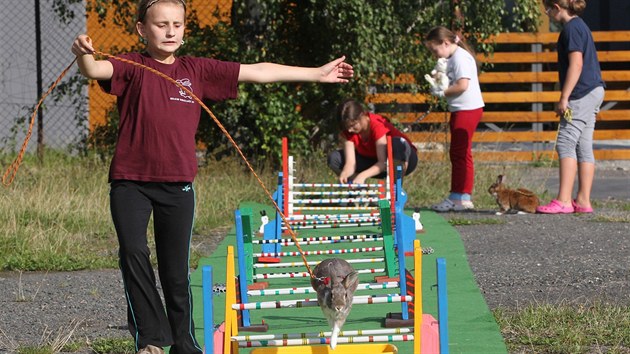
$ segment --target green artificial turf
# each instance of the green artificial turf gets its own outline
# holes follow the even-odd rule
[[[467,261],[464,247],[457,231],[439,215],[429,210],[421,210],[425,232],[417,235],[423,248],[431,247],[435,253],[423,256],[422,289],[423,293],[423,311],[437,318],[436,258],[444,258],[446,262],[448,305],[448,340],[450,353],[507,353],[500,331],[477,286]],[[319,307],[263,310],[250,310],[253,325],[263,322],[269,325],[269,333],[294,333],[331,331]],[[210,257],[200,259],[199,267],[192,275],[195,329],[198,340],[203,344],[203,314],[201,280],[201,269],[204,264],[213,266],[213,283],[225,283],[227,245],[236,245],[234,228]],[[401,303],[391,304],[354,305],[343,330],[383,328],[384,319],[387,313],[401,311]],[[298,232],[298,237],[355,234],[375,234],[380,232],[375,226],[362,228],[302,230]],[[269,279],[270,288],[299,287],[310,285],[309,278]],[[223,321],[225,295],[214,295],[214,325]],[[289,296],[250,297],[249,302],[282,300],[289,298],[316,299],[315,293]],[[274,215],[269,207],[254,203],[243,203],[240,208],[251,208],[254,216],[254,230],[258,230],[259,222],[259,210],[266,209],[269,215]],[[375,247],[375,243],[350,243],[338,245],[304,246],[304,249]],[[412,342],[394,342],[400,353],[413,353]],[[356,295],[396,293],[399,289],[383,289],[385,290],[357,291]],[[367,254],[346,254],[342,258],[369,258],[380,257],[379,252]],[[373,282],[374,274],[361,274],[361,282]],[[355,265],[355,268],[383,268],[382,264]],[[406,268],[413,272],[413,257],[406,257]],[[301,257],[284,257],[282,262],[301,262]],[[307,256],[309,261],[339,256]],[[292,270],[280,270],[280,272],[307,271],[304,266]],[[295,247],[284,247],[285,251],[295,251]],[[240,353],[249,353],[249,349],[241,349]],[[255,334],[250,331],[241,334]]]

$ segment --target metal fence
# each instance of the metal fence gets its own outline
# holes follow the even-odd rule
[[[73,8],[77,16],[64,24],[52,10],[52,0],[27,1],[21,0],[1,0],[0,22],[7,28],[13,29],[10,33],[6,33],[4,41],[0,42],[0,137],[2,145],[5,149],[15,149],[15,145],[20,145],[23,140],[31,113],[40,96],[74,58],[69,49],[72,37],[77,33],[85,30],[85,7],[79,4]],[[40,126],[33,131],[33,136],[39,136],[44,144],[55,147],[64,147],[78,140],[87,125],[73,120],[76,111],[83,108],[73,106],[71,97],[61,97],[57,100],[53,99],[47,101],[45,107],[40,114]],[[30,151],[36,144],[31,144]]]
[[[97,49],[115,54],[125,51],[138,43],[138,37],[127,32],[124,26],[115,24],[111,16],[99,21],[95,13],[86,11],[92,0],[72,4],[68,1],[50,0],[0,0],[0,23],[11,30],[0,43],[0,149],[6,152],[19,150],[28,127],[32,111],[41,96],[74,58],[70,50],[72,42],[78,34],[88,33],[95,43],[99,45]],[[75,65],[61,84],[70,90],[57,89],[47,98],[39,112],[28,151],[35,151],[38,146],[63,150],[69,150],[82,143],[93,125],[104,121],[104,114],[115,102],[111,96],[104,95],[93,82],[88,85],[69,85],[81,77]],[[233,0],[188,0],[188,7],[196,11],[201,25],[211,25],[222,19],[228,18]],[[72,14],[63,18],[54,6],[65,3],[65,14]],[[130,8],[135,10],[136,0],[129,0]]]

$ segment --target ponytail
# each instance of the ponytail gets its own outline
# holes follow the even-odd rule
[[[480,64],[476,58],[476,54],[474,50],[464,39],[447,28],[442,26],[436,26],[431,29],[425,36],[425,42],[432,42],[440,44],[447,40],[452,43],[456,44],[471,54],[475,60],[478,71],[480,68]]]
[[[425,36],[425,41],[430,42],[442,43],[447,40],[452,43],[454,43],[461,47],[468,52],[474,57],[476,53],[466,42],[464,39],[447,28],[442,26],[436,26],[431,29]]]

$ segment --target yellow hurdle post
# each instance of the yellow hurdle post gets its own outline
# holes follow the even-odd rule
[[[235,268],[234,257],[234,246],[228,246],[226,264],[226,284],[225,307],[225,329],[223,350],[223,354],[238,354],[238,345],[231,346],[231,337],[237,335],[238,335],[238,326],[236,312],[237,311],[232,309],[232,304],[237,304],[236,293]]]

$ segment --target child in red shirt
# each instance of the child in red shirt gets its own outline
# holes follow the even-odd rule
[[[338,106],[337,114],[341,130],[340,137],[343,147],[342,149],[331,152],[328,157],[328,165],[339,177],[340,183],[365,183],[366,178],[384,178],[387,174],[386,166],[387,154],[387,136],[391,136],[394,164],[403,166],[403,175],[407,175],[415,170],[418,160],[415,147],[406,135],[397,129],[387,120],[379,115],[368,112],[360,103],[352,99],[348,99]]]

